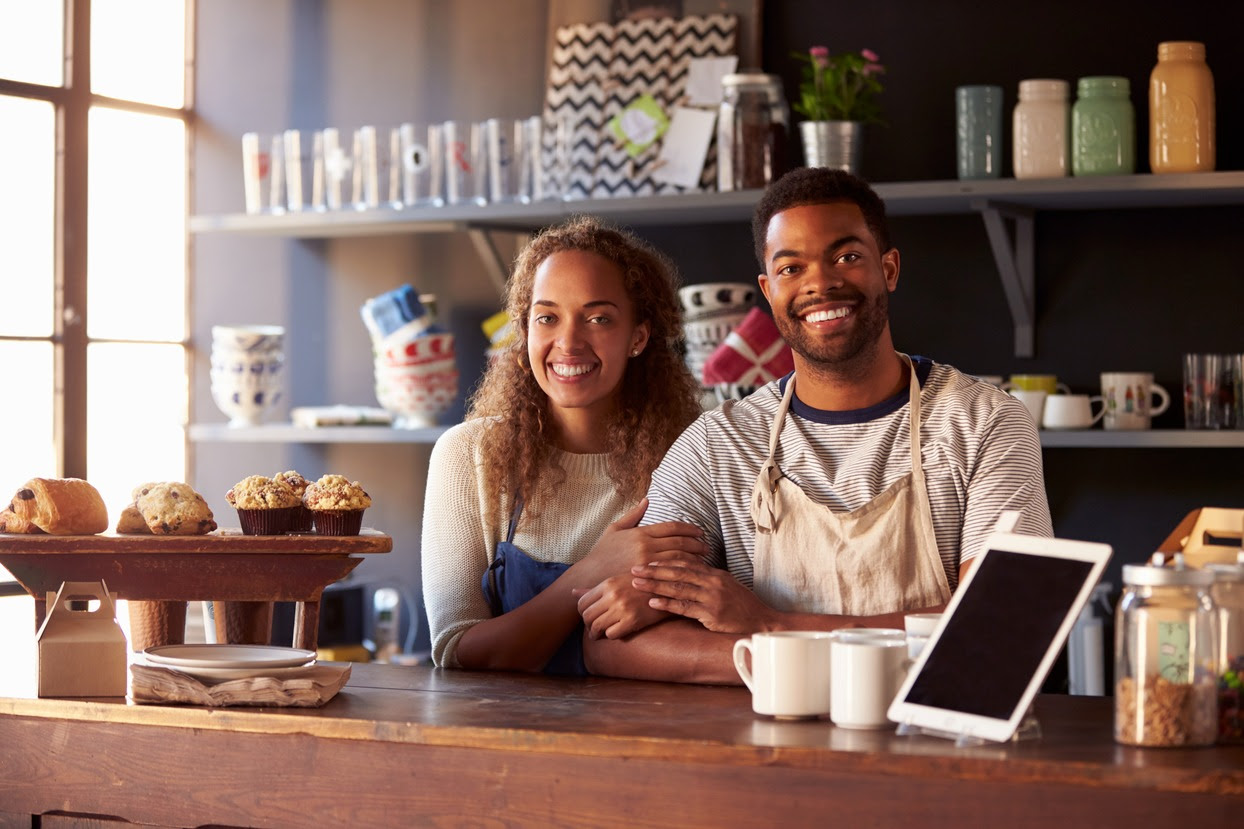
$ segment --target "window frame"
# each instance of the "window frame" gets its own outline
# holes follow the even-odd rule
[[[57,476],[87,478],[88,371],[87,356],[91,343],[146,342],[181,345],[187,378],[192,376],[193,361],[190,299],[193,295],[191,243],[188,233],[184,241],[186,292],[184,337],[178,341],[91,338],[87,337],[88,257],[88,124],[91,108],[100,106],[179,119],[185,123],[186,151],[185,213],[188,217],[194,196],[193,155],[196,121],[194,108],[196,0],[185,0],[185,83],[183,105],[175,108],[93,94],[90,87],[91,0],[64,0],[63,54],[65,65],[63,86],[51,86],[0,78],[0,95],[47,101],[55,108],[55,171],[53,327],[51,337],[0,335],[0,342],[51,342],[54,354],[53,429]],[[0,582],[0,596],[24,593],[13,581]],[[187,444],[182,443],[188,479],[192,477],[192,457]],[[193,383],[188,384],[188,411],[193,411]]]

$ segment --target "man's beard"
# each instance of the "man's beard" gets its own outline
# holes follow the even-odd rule
[[[812,366],[829,369],[846,368],[858,357],[874,348],[880,339],[888,323],[888,293],[882,292],[871,302],[861,302],[853,307],[853,324],[845,336],[819,337],[806,330],[794,305],[788,306],[784,313],[774,313],[775,322],[783,338],[793,350]]]

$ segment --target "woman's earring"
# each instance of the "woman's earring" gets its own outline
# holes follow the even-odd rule
[[[631,357],[636,357],[641,353],[641,349],[637,348],[635,348],[631,353]]]

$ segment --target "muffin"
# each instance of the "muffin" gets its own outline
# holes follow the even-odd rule
[[[358,535],[361,528],[363,513],[371,504],[371,498],[357,482],[350,482],[345,476],[330,474],[307,486],[303,499],[304,505],[313,513],[315,532],[321,535]]]
[[[226,494],[226,501],[236,509],[243,535],[276,535],[285,533],[300,505],[298,497],[287,483],[257,475],[247,477],[232,487]]]
[[[297,472],[290,470],[273,475],[273,480],[285,483],[292,489],[298,498],[298,506],[295,510],[287,530],[289,532],[310,532],[313,527],[313,516],[303,503],[303,498],[309,483],[304,477]]]

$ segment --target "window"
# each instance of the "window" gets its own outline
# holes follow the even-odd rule
[[[114,523],[134,486],[148,480],[186,480],[187,360],[187,241],[189,106],[188,44],[193,12],[192,0],[40,0],[0,0],[0,158],[6,159],[0,217],[0,364],[5,366],[5,399],[19,404],[0,406],[0,434],[10,435],[0,469],[0,507],[29,477],[84,477],[99,489]]]

